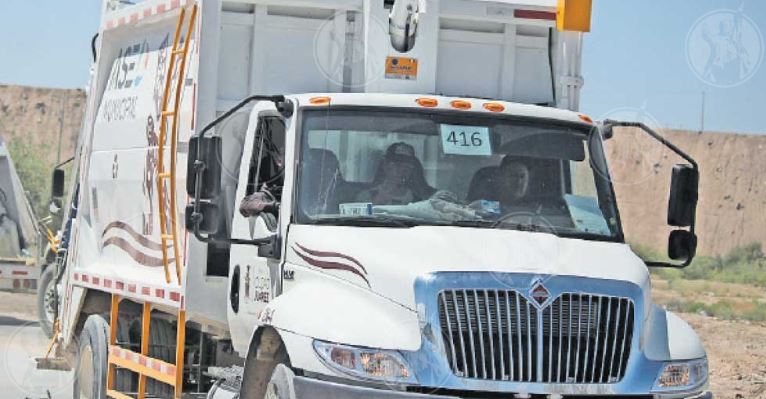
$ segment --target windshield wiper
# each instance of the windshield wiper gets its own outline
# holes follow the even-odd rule
[[[313,224],[328,225],[350,226],[371,227],[394,227],[407,228],[419,225],[424,223],[416,219],[377,214],[378,215],[365,215],[343,216],[322,217],[314,220]]]

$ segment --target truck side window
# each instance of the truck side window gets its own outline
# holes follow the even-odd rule
[[[284,120],[276,116],[266,116],[259,119],[255,137],[246,193],[248,196],[264,186],[280,201],[284,178],[285,129]]]

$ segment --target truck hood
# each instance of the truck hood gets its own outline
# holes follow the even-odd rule
[[[414,310],[416,306],[414,283],[417,278],[436,272],[474,272],[523,273],[544,276],[575,276],[588,278],[627,281],[643,288],[649,284],[648,269],[626,244],[557,237],[551,234],[515,231],[511,230],[434,226],[420,226],[409,228],[384,228],[302,225],[290,226],[286,248],[286,259],[289,265],[312,268],[370,290],[404,306]]]

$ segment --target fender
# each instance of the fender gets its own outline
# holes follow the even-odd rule
[[[689,360],[702,358],[706,356],[705,350],[696,332],[684,321],[676,315],[653,304],[646,324],[641,345],[647,358],[658,361]]]
[[[421,337],[418,319],[416,312],[366,289],[321,272],[312,270],[306,267],[291,265],[291,269],[295,270],[295,280],[286,281],[283,294],[273,299],[258,317],[257,325],[250,337],[254,337],[261,326],[272,326],[278,330],[325,341],[372,348],[414,351],[420,349]]]

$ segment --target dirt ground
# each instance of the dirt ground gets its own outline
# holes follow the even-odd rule
[[[716,398],[727,399],[766,399],[766,324],[721,320],[696,314],[679,314],[682,318],[691,324],[704,342],[708,353],[711,377],[711,388]],[[9,320],[35,320],[35,296],[28,294],[12,294],[0,292],[0,325]]]
[[[734,321],[726,321],[695,314],[680,314],[682,318],[691,324],[704,342],[708,355],[710,366],[711,389],[714,393],[716,398],[729,399],[766,399],[766,325]]]

